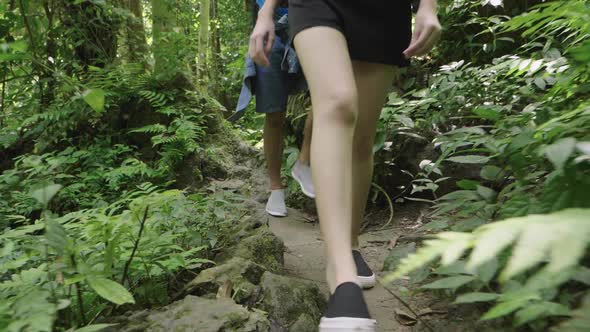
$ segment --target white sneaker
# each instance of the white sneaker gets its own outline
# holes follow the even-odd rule
[[[266,205],[266,212],[272,216],[279,217],[286,217],[288,212],[287,213],[287,208],[285,202],[285,191],[282,189],[278,189],[276,190],[272,190],[270,196]]]
[[[298,160],[297,160],[292,170],[291,175],[299,184],[303,193],[307,196],[312,199],[316,197],[314,188],[313,183],[311,169],[309,166],[303,164]]]

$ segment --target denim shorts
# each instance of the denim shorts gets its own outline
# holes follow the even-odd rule
[[[256,111],[260,113],[264,113],[285,112],[289,94],[295,93],[296,87],[296,83],[291,74],[281,68],[286,49],[286,45],[282,38],[277,35],[275,38],[274,44],[269,56],[270,67],[265,67],[256,65],[256,76],[254,82],[254,87],[256,98]]]

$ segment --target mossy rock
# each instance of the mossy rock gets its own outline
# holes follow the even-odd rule
[[[260,265],[240,257],[235,257],[220,265],[210,268],[199,273],[199,275],[185,286],[183,293],[209,298],[214,298],[220,288],[228,282],[233,290],[233,298],[238,303],[246,303],[255,291],[257,286],[260,282],[262,276],[266,269]]]
[[[262,293],[262,300],[258,308],[267,312],[270,318],[275,324],[279,326],[281,331],[312,331],[316,330],[320,319],[325,310],[326,304],[326,300],[316,284],[309,281],[285,276],[277,275],[267,271],[263,276],[261,281]]]
[[[110,331],[133,332],[137,331],[158,332],[257,332],[270,332],[270,324],[264,313],[255,310],[249,311],[228,298],[224,298],[215,300],[202,298],[194,296],[188,296],[184,299],[173,303],[161,309],[146,314],[145,312],[130,316],[126,326],[120,326]]]
[[[226,261],[234,257],[240,257],[258,264],[270,271],[277,273],[283,272],[284,266],[284,253],[285,247],[283,241],[273,234],[267,226],[260,226],[252,231],[252,235],[238,239],[236,246],[229,248],[223,252],[217,257],[216,261]]]
[[[310,315],[306,314],[301,314],[295,323],[292,324],[289,328],[289,332],[304,332],[313,331],[317,330],[318,326],[318,319]]]

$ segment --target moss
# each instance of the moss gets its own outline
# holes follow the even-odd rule
[[[244,322],[247,318],[242,314],[237,312],[233,312],[225,316],[225,320],[226,322],[224,326],[225,328],[237,330],[241,327],[242,327]]]
[[[310,315],[306,314],[301,314],[298,318],[293,325],[290,326],[289,331],[292,332],[304,332],[313,331],[317,329],[317,323],[318,325],[317,319]]]
[[[285,248],[283,242],[277,237],[266,227],[260,227],[254,231],[254,235],[239,239],[236,246],[225,251],[217,257],[220,260],[228,260],[234,257],[240,257],[254,262],[262,266],[268,270],[277,273],[282,273],[284,265],[284,258],[283,256]]]
[[[321,317],[326,305],[324,298],[316,285],[310,282],[294,278],[273,274],[267,271],[263,276],[261,284],[263,289],[263,297],[261,309],[269,312],[270,317],[280,325],[291,330],[295,325],[301,332],[310,326],[314,326],[313,331]]]

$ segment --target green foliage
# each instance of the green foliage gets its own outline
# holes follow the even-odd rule
[[[422,265],[428,264],[435,259],[441,258],[442,267],[449,267],[459,262],[464,268],[457,271],[457,275],[438,280],[422,287],[433,289],[456,289],[461,286],[477,281],[474,287],[479,288],[489,285],[489,280],[481,279],[481,267],[497,257],[509,247],[512,247],[505,266],[498,275],[498,280],[503,283],[514,283],[517,278],[523,281],[520,286],[504,292],[500,295],[495,294],[477,293],[464,294],[457,298],[457,303],[469,303],[495,300],[499,303],[484,314],[483,319],[492,319],[516,312],[516,324],[520,325],[539,318],[549,316],[569,316],[569,308],[562,304],[546,302],[556,297],[557,291],[561,285],[573,279],[577,271],[576,267],[584,256],[590,243],[590,225],[587,221],[590,216],[590,209],[567,209],[548,215],[531,215],[504,220],[479,227],[472,233],[439,233],[436,239],[427,241],[416,253],[410,255],[402,261],[397,270],[385,280],[389,282],[405,275]],[[464,252],[471,249],[466,263],[460,260]],[[523,280],[522,275],[528,275]],[[535,271],[531,274],[526,272]]]
[[[58,317],[69,317],[68,325],[81,325],[86,320],[80,313],[99,315],[110,307],[109,302],[120,305],[127,303],[164,303],[168,300],[166,293],[159,295],[151,282],[170,278],[183,269],[195,269],[206,261],[206,249],[223,245],[224,230],[232,220],[225,217],[223,210],[232,204],[224,197],[218,195],[210,198],[199,195],[187,196],[181,191],[161,191],[150,185],[145,185],[124,198],[104,208],[81,210],[57,217],[46,211],[42,219],[33,224],[14,228],[3,233],[0,237],[3,246],[0,252],[0,275],[6,276],[0,284],[0,299],[2,331],[13,331],[17,326],[26,327],[30,331],[51,331]],[[43,203],[55,192],[56,187],[52,185],[33,193]]]
[[[420,171],[413,175],[411,195],[432,193],[432,211],[427,217],[432,221],[421,228],[425,231],[442,231],[401,262],[389,280],[412,274],[415,270],[433,266],[433,280],[423,288],[447,290],[447,294],[457,294],[456,303],[490,302],[496,304],[481,318],[490,319],[511,315],[515,325],[543,331],[569,317],[575,317],[562,326],[574,326],[585,319],[577,313],[585,304],[582,299],[589,291],[590,282],[583,276],[588,269],[590,234],[588,223],[590,219],[590,175],[588,143],[590,139],[590,106],[589,102],[590,68],[582,55],[589,41],[588,1],[548,1],[517,16],[490,20],[485,23],[493,25],[486,34],[494,33],[496,39],[508,42],[503,36],[520,41],[522,46],[515,50],[495,46],[487,50],[485,56],[462,55],[463,60],[444,65],[430,77],[425,85],[412,77],[405,82],[406,94],[392,93],[382,116],[382,126],[387,132],[387,140],[395,141],[407,137],[420,140],[430,140],[434,148],[433,159],[420,162]],[[464,22],[453,15],[484,15],[476,1],[462,1],[469,6],[452,13],[447,10],[445,19]],[[440,183],[454,181],[454,191],[438,195]],[[445,53],[449,43],[438,50]],[[463,49],[454,43],[453,49]],[[466,32],[452,30],[459,35]]]

